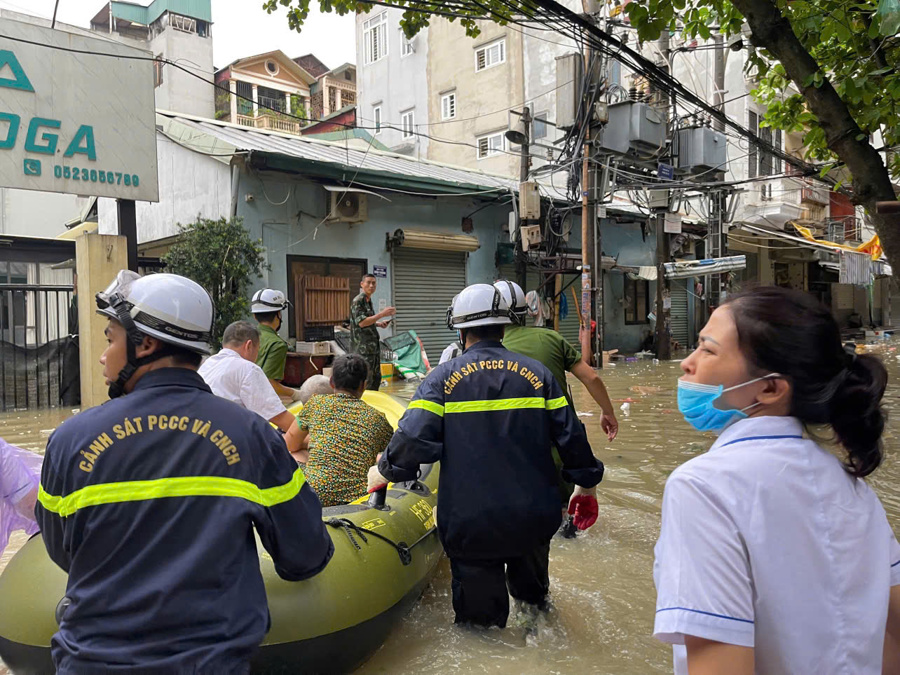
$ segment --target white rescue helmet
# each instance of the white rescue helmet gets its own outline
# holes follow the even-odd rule
[[[274,289],[261,289],[252,295],[251,304],[251,314],[278,312],[286,309],[290,304],[285,297],[284,292]]]
[[[510,314],[509,306],[497,288],[488,284],[481,283],[468,286],[454,298],[452,305],[448,310],[448,327],[452,329],[460,329],[488,325],[507,325],[513,323]]]
[[[95,296],[99,313],[120,322],[129,334],[129,339],[134,329],[145,335],[153,337],[165,343],[201,354],[209,354],[214,320],[214,309],[210,295],[205,289],[194,281],[180,275],[161,273],[142,277],[134,272],[122,269],[108,288]],[[135,336],[136,343],[141,341]],[[128,324],[130,319],[133,329]]]
[[[492,285],[500,291],[503,298],[509,306],[512,313],[519,323],[523,323],[527,312],[527,305],[525,293],[521,287],[515,282],[506,279],[502,279],[497,281]]]

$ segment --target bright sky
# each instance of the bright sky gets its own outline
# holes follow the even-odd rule
[[[318,12],[318,2],[313,2],[309,17],[300,35],[289,29],[286,16],[283,10],[270,15],[261,9],[262,0],[212,0],[213,21],[214,63],[218,69],[239,58],[280,48],[291,58],[312,52],[331,69],[347,62],[355,62],[355,19],[353,15],[340,16]],[[89,27],[90,20],[104,4],[104,0],[59,0],[58,21],[85,28]],[[0,8],[51,18],[56,0],[0,0]],[[151,0],[136,0],[139,4],[148,5]]]

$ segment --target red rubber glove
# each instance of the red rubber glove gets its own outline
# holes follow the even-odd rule
[[[568,510],[568,514],[573,515],[573,521],[577,529],[583,531],[589,529],[597,521],[599,513],[597,498],[591,495],[573,494],[569,501]]]

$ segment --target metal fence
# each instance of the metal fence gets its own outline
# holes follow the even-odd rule
[[[73,312],[73,288],[69,285],[0,284],[0,408],[4,410],[60,406],[69,388],[77,385],[78,359],[77,340],[70,334],[77,333],[77,313]],[[72,384],[73,372],[76,383]]]

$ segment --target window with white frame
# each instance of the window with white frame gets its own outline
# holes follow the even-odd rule
[[[364,38],[365,64],[371,64],[385,57],[387,53],[388,44],[387,35],[387,12],[385,11],[372,18],[364,22]]]
[[[506,59],[505,39],[501,39],[494,42],[476,49],[475,56],[475,68],[476,72],[504,63]]]
[[[169,13],[169,23],[173,28],[184,32],[195,33],[197,32],[197,24],[196,19],[189,17],[171,13]]]
[[[750,144],[748,155],[748,178],[777,175],[782,172],[782,163],[781,159],[766,149],[769,145],[779,152],[783,150],[783,139],[781,130],[760,125],[763,115],[752,110],[749,113],[749,129],[758,136],[763,143],[762,148],[754,143]],[[760,182],[760,188],[761,198],[766,201],[774,199],[776,195],[773,186],[773,182]]]
[[[400,44],[401,42],[401,57],[405,57],[410,55],[414,53],[414,48],[412,40],[406,38],[401,30]]]
[[[506,139],[503,131],[499,131],[494,133],[481,136],[477,138],[477,156],[478,160],[500,154],[506,150]]]
[[[456,92],[452,92],[441,95],[441,120],[448,120],[456,118]]]
[[[373,112],[374,130],[373,135],[378,135],[381,133],[382,117],[382,109],[380,105],[378,105],[373,107]]]
[[[405,139],[410,139],[414,137],[414,129],[415,125],[414,120],[414,110],[409,110],[401,113],[401,121],[402,137]]]

